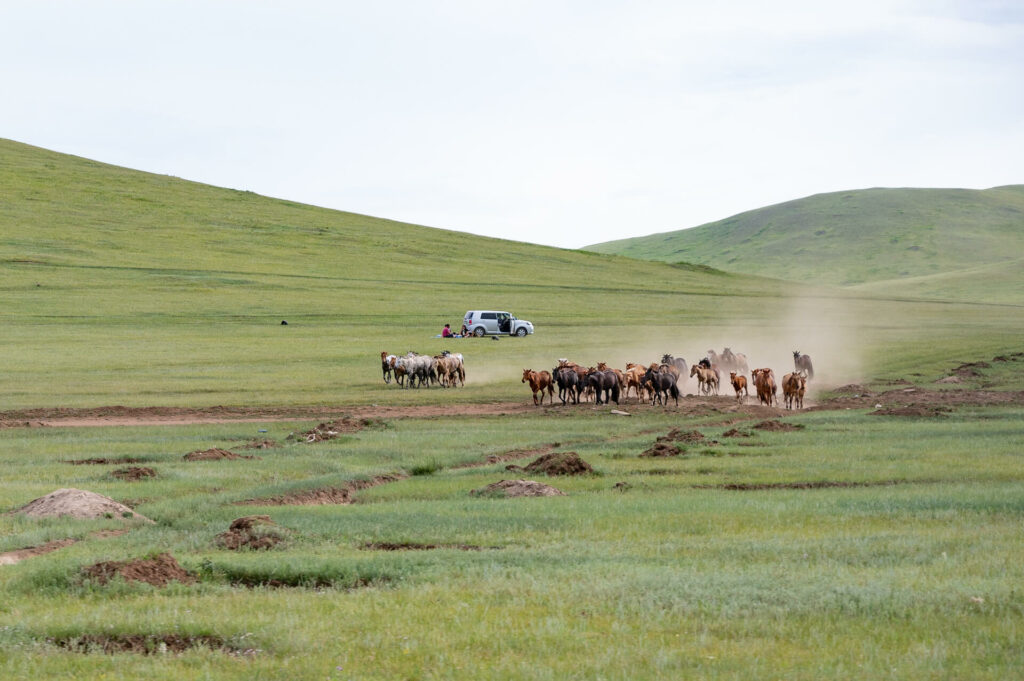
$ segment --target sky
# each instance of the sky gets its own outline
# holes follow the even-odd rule
[[[569,248],[694,226],[815,193],[873,187],[986,187],[1024,183],[1024,0],[698,1],[323,1],[0,1],[0,137],[104,162],[310,204],[465,232]]]

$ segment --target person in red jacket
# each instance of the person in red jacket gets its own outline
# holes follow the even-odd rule
[[[444,338],[450,338],[454,336],[453,332],[450,328],[450,324],[445,324],[444,328],[443,328],[441,336]]]

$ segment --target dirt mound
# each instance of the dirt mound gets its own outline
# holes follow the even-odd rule
[[[146,459],[131,457],[123,458],[92,458],[73,460],[67,460],[63,462],[73,465],[93,465],[116,464],[133,464],[146,462]]]
[[[245,455],[240,455],[227,450],[216,448],[194,451],[184,455],[183,459],[187,461],[203,461],[222,460],[229,459],[233,460],[238,459],[254,459],[257,457]]]
[[[215,545],[230,550],[267,550],[275,547],[286,539],[285,535],[277,524],[272,521],[268,515],[254,515],[236,519],[230,525],[228,530],[218,535],[215,539]]]
[[[166,553],[162,553],[150,558],[139,559],[128,561],[105,561],[83,568],[82,575],[87,579],[95,581],[100,584],[106,584],[113,579],[119,576],[128,581],[140,581],[156,586],[164,586],[173,581],[177,581],[188,584],[196,582],[195,576],[185,571],[171,555]]]
[[[62,488],[28,503],[13,512],[36,518],[57,517],[65,516],[82,519],[105,518],[138,519],[148,522],[153,522],[124,505],[119,503],[108,497],[88,491],[71,488]]]
[[[156,472],[153,468],[145,467],[132,466],[124,468],[118,469],[111,472],[111,475],[116,478],[127,481],[137,481],[146,478],[156,477]]]
[[[477,545],[459,544],[432,544],[405,542],[398,543],[380,542],[369,542],[361,545],[359,548],[365,550],[399,551],[408,550],[424,550],[447,549],[454,549],[468,551],[480,551],[485,548]]]
[[[525,467],[525,471],[535,474],[545,474],[550,476],[593,474],[594,470],[590,464],[580,458],[576,452],[555,452],[540,456]]]
[[[776,420],[766,420],[752,426],[752,428],[768,431],[780,431],[780,432],[801,430],[805,428],[803,424],[798,424],[783,422]]]
[[[309,431],[299,434],[292,433],[288,436],[288,440],[295,440],[308,443],[314,443],[332,439],[348,433],[358,432],[374,422],[370,419],[343,418],[332,422],[321,423]]]
[[[470,495],[477,496],[512,497],[535,497],[562,496],[566,494],[553,487],[532,480],[502,480],[480,489],[471,491]]]
[[[642,453],[638,456],[645,457],[669,457],[678,456],[686,451],[678,446],[670,444],[666,442],[656,442],[653,446]]]
[[[208,635],[152,634],[84,634],[80,636],[53,638],[47,638],[48,642],[72,652],[85,653],[100,651],[106,654],[129,653],[148,655],[172,653],[179,654],[193,648],[205,648],[237,655],[255,653],[256,649],[242,649],[231,647],[220,637]]]
[[[451,468],[458,469],[481,467],[498,463],[525,458],[532,456],[543,455],[560,446],[561,442],[555,442],[540,448],[526,449],[517,449],[508,451],[501,454],[494,454],[487,456],[485,460],[478,462],[470,462],[457,465]]]
[[[655,442],[671,442],[696,443],[706,440],[704,434],[697,430],[682,431],[678,428],[673,428],[665,435],[657,438]]]
[[[353,492],[379,485],[398,481],[408,476],[402,473],[395,473],[375,477],[367,480],[361,480],[351,481],[340,487],[328,487],[309,490],[305,490],[277,496],[244,500],[236,503],[238,505],[276,506],[283,505],[343,505],[355,503]]]
[[[721,437],[728,438],[734,438],[739,437],[748,438],[752,436],[752,434],[747,432],[741,431],[737,429],[733,428],[723,433]]]
[[[916,417],[941,417],[952,411],[949,407],[933,405],[907,405],[909,406],[884,408],[869,413],[869,415],[901,416]]]
[[[241,446],[244,449],[267,449],[279,447],[278,443],[272,440],[266,439],[261,440],[255,439]]]

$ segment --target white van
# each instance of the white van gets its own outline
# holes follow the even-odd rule
[[[472,310],[465,313],[463,323],[472,335],[478,336],[491,335],[512,335],[522,337],[534,333],[534,327],[531,322],[518,319],[507,312],[501,311]]]

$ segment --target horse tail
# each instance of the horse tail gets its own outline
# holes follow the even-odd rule
[[[808,378],[813,379],[814,375],[814,371],[812,363],[810,357],[807,357],[807,362]]]
[[[673,398],[678,402],[678,400],[680,393],[678,386],[673,382],[670,388],[670,393]]]

